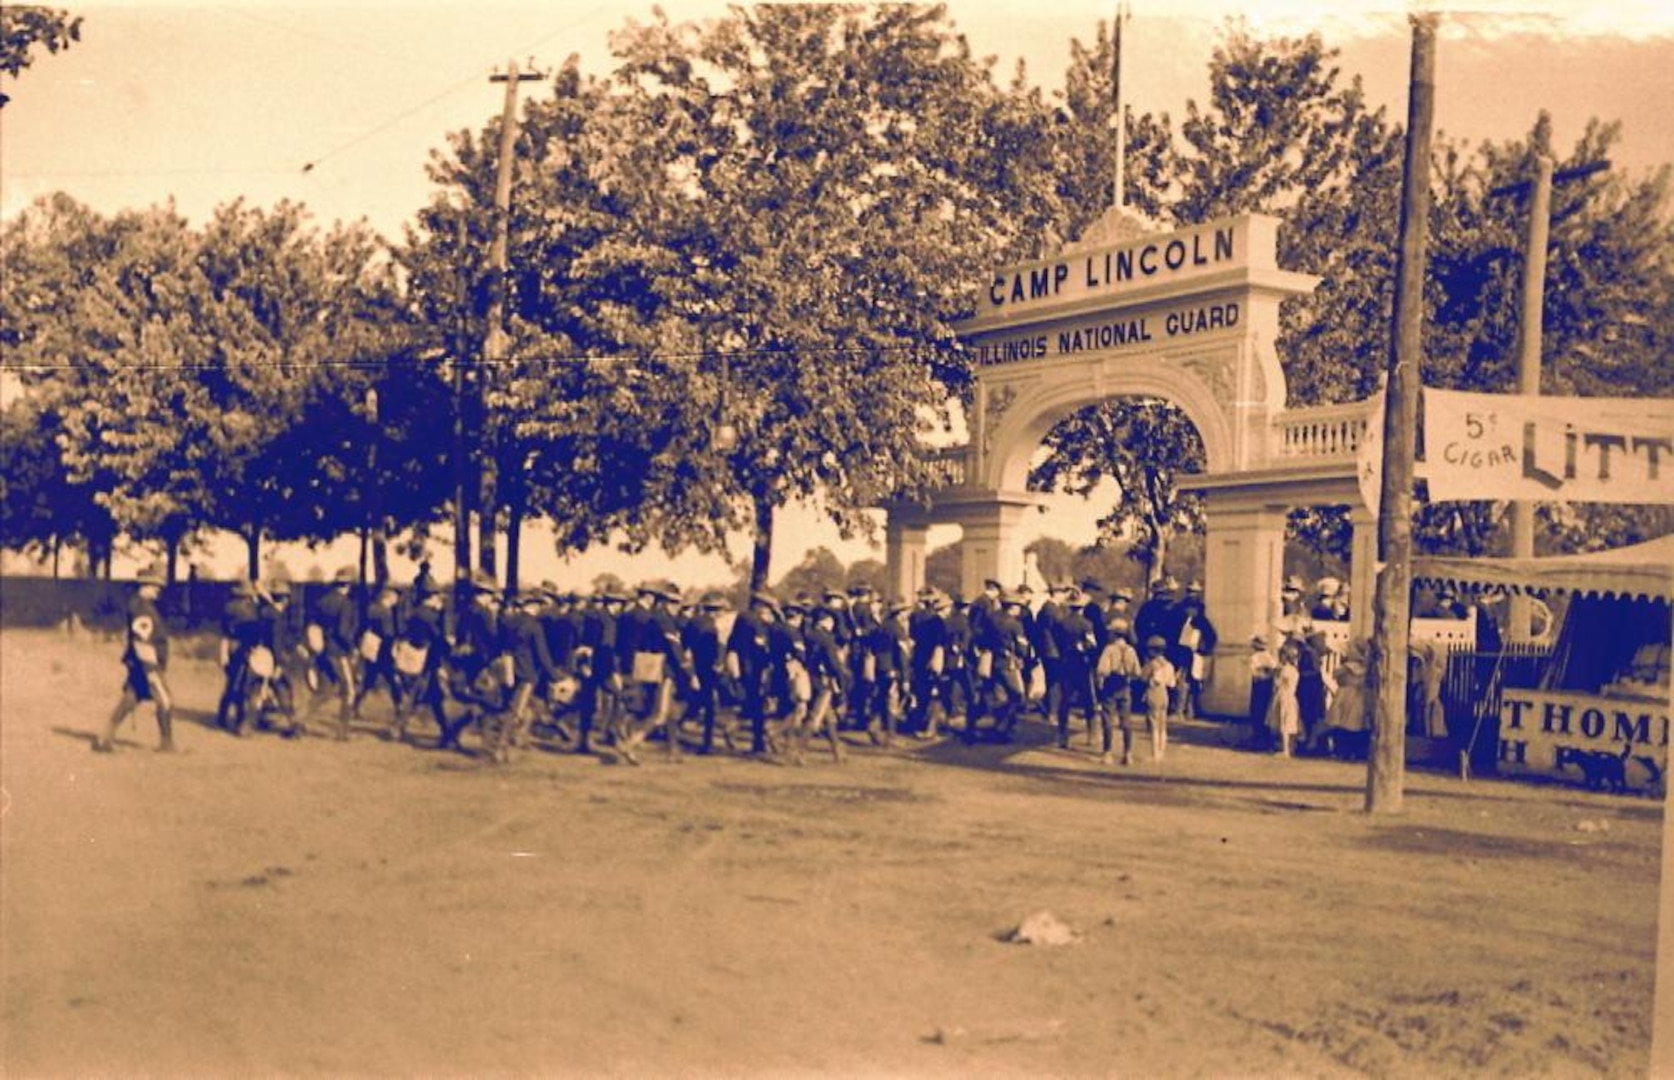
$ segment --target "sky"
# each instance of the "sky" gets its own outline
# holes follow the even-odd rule
[[[172,201],[195,222],[236,197],[264,207],[285,198],[305,203],[320,223],[363,218],[393,241],[430,194],[424,164],[451,131],[479,127],[500,109],[504,89],[487,78],[510,61],[555,69],[572,52],[595,74],[608,71],[610,32],[652,15],[650,2],[569,0],[511,3],[494,0],[268,0],[81,4],[54,0],[85,17],[81,42],[60,55],[43,55],[5,90],[14,98],[0,113],[0,218],[10,219],[36,198],[61,190],[105,213]],[[1569,146],[1592,116],[1624,123],[1616,169],[1638,176],[1674,159],[1674,6],[1654,0],[1584,5],[1573,0],[1474,0],[1469,14],[1444,14],[1437,55],[1436,126],[1442,134],[1475,142],[1520,138],[1543,108],[1552,113],[1559,147]],[[1132,109],[1184,116],[1187,100],[1207,97],[1207,62],[1232,7],[1223,0],[1137,1],[1124,35],[1124,83]],[[1295,34],[1318,30],[1342,51],[1343,73],[1362,76],[1370,100],[1404,121],[1410,44],[1405,5],[1339,0],[1326,18],[1310,0],[1254,0],[1235,7],[1258,30]],[[1073,38],[1091,41],[1115,3],[1060,0],[1034,6],[989,0],[949,0],[948,13],[979,56],[995,56],[1002,79],[1022,59],[1032,81],[1050,90],[1061,85]],[[631,581],[662,575],[693,586],[730,579],[733,573],[717,557],[625,557],[597,551],[564,562],[533,534],[525,539],[525,578],[584,584],[607,569]],[[785,514],[774,549],[775,578],[815,545],[829,546],[845,561],[882,556],[882,547],[841,541],[815,510]],[[1098,509],[1058,499],[1030,532],[1090,543]],[[713,18],[727,6],[714,0],[668,0],[661,6],[674,20]],[[286,558],[292,568],[333,567],[352,558],[352,546]],[[218,547],[200,557],[215,575],[231,575],[243,564],[237,546]],[[932,546],[957,538],[954,528],[932,533]]]

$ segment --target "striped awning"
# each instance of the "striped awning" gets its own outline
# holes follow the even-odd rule
[[[1413,582],[1433,587],[1450,587],[1466,592],[1497,592],[1538,595],[1565,593],[1588,597],[1659,600],[1674,600],[1674,534],[1636,545],[1585,554],[1536,558],[1476,558],[1428,557],[1413,559]]]

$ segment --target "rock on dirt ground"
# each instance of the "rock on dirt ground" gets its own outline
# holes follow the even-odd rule
[[[1088,750],[1055,751],[1038,724],[1015,746],[914,743],[887,753],[853,742],[850,764],[782,768],[728,755],[630,769],[534,749],[508,767],[375,739],[381,701],[351,742],[229,737],[208,723],[217,688],[213,666],[187,659],[171,675],[182,708],[181,755],[157,756],[150,714],[124,729],[120,753],[94,756],[87,745],[118,692],[117,648],[46,633],[0,633],[0,969],[0,1073],[11,1076],[628,1074],[632,1075],[1639,1076],[1646,1070],[1652,1005],[1662,805],[1639,798],[1412,774],[1400,818],[1363,815],[1364,765],[1267,757],[1228,747],[1212,725],[1184,725],[1163,763],[1103,768]],[[1078,930],[1074,948],[1016,948],[998,936],[1039,910]]]

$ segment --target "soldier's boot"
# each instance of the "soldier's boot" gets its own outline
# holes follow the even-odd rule
[[[116,731],[131,709],[125,698],[116,708],[107,720],[104,730],[101,735],[97,736],[92,743],[92,748],[95,752],[104,753],[110,753],[114,751],[114,742]]]
[[[829,741],[834,762],[842,765],[846,760],[845,753],[839,733],[837,718],[834,715],[827,720],[824,730],[825,734]]]
[[[157,750],[163,753],[176,753],[176,747],[172,737],[172,717],[168,709],[159,709],[157,716],[160,734],[160,741]]]
[[[1068,749],[1069,743],[1069,722],[1067,712],[1061,712],[1057,719],[1057,737],[1056,744],[1059,749]]]

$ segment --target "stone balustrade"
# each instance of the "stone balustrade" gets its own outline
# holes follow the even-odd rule
[[[1312,460],[1340,460],[1355,457],[1367,427],[1368,402],[1359,402],[1287,409],[1273,419],[1272,455],[1277,461]]]

